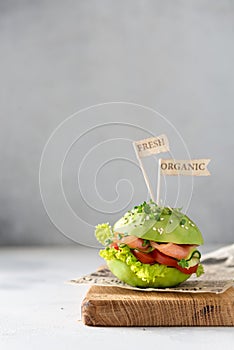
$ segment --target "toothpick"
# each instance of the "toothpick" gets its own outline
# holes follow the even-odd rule
[[[153,191],[149,181],[149,179],[145,170],[143,164],[136,148],[135,143],[133,143],[134,149],[140,166],[145,182],[149,193],[152,200],[155,201],[154,194],[153,196]]]
[[[156,202],[159,206],[160,204],[160,193],[161,177],[161,157],[158,162],[158,169],[157,184],[157,198]]]

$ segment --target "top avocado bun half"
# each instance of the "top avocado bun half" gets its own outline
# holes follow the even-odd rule
[[[187,216],[177,209],[173,209],[168,207],[159,207],[153,202],[148,203],[144,202],[141,206],[134,207],[134,209],[128,212],[119,220],[113,225],[113,232],[123,233],[123,234],[136,236],[136,237],[157,242],[169,242],[179,244],[192,244],[201,245],[204,243],[202,235],[196,224]]]

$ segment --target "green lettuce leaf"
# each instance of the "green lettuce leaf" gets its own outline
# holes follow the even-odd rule
[[[113,237],[113,234],[111,226],[110,227],[109,223],[104,223],[96,226],[95,231],[95,235],[97,240],[104,246],[109,244]]]
[[[202,264],[199,264],[196,272],[196,276],[199,277],[203,274],[204,274],[204,269]]]

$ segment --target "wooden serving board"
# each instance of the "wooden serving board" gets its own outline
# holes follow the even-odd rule
[[[82,304],[82,320],[85,325],[94,326],[234,326],[234,288],[230,288],[225,292],[220,294],[204,293],[182,293],[160,292],[144,292],[124,289],[116,287],[91,286]]]

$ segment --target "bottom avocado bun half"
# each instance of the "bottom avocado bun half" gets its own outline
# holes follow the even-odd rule
[[[127,264],[117,259],[107,260],[107,264],[111,272],[122,281],[130,285],[135,287],[148,288],[161,288],[174,287],[188,279],[191,276],[181,272],[175,268],[169,267],[164,266],[163,273],[159,276],[155,276],[150,280],[146,281],[136,275]]]
[[[111,227],[108,223],[102,224],[96,226],[95,234],[98,241],[103,244],[105,248],[100,251],[100,255],[106,262],[110,270],[118,279],[131,286],[142,288],[161,288],[174,287],[185,281],[195,272],[198,278],[203,272],[203,268],[200,262],[201,253],[196,248],[204,242],[201,233],[198,228],[192,220],[178,209],[173,209],[166,207],[160,207],[155,203],[151,201],[148,203],[145,202],[129,211]]]

